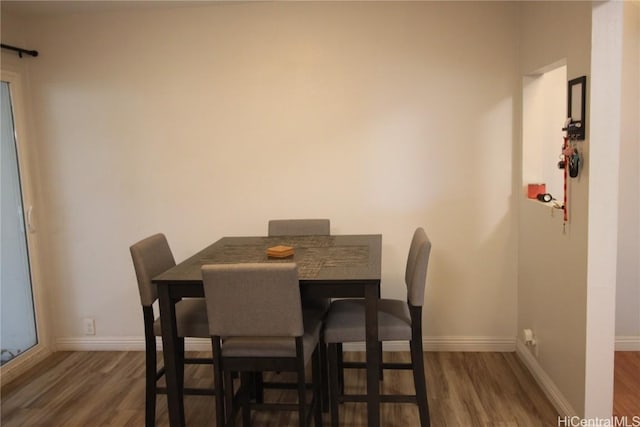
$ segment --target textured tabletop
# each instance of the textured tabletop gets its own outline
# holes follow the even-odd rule
[[[298,265],[300,280],[380,280],[381,235],[336,235],[334,236],[283,236],[261,237],[224,237],[153,280],[157,283],[179,283],[201,281],[201,266],[207,264],[294,262]],[[278,245],[290,246],[294,248],[294,256],[280,259],[267,257],[267,248]]]

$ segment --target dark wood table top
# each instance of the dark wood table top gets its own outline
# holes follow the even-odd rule
[[[300,282],[363,281],[379,281],[381,276],[381,235],[332,235],[330,236],[282,236],[260,237],[224,237],[166,272],[154,278],[153,282],[159,284],[191,284],[202,283],[201,266],[208,264],[250,263],[297,262]],[[294,256],[281,259],[268,257],[266,252],[268,248],[279,245],[293,246]]]

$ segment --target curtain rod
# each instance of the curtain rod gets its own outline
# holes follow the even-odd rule
[[[14,51],[18,53],[19,57],[22,57],[23,54],[26,54],[35,57],[39,56],[38,55],[38,51],[34,50],[29,50],[4,44],[0,44],[1,48],[10,50]]]

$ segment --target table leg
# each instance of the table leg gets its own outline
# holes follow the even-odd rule
[[[169,292],[168,286],[158,286],[159,304],[160,314],[161,318],[163,350],[163,357],[165,369],[165,376],[167,387],[167,400],[169,415],[170,426],[175,427],[183,427],[185,424],[184,409],[183,390],[179,385],[177,359],[178,339],[176,321],[175,302],[171,300]]]
[[[367,375],[367,401],[368,427],[376,427],[380,425],[380,414],[379,410],[380,404],[379,384],[380,378],[380,348],[378,340],[378,315],[377,311],[378,299],[378,286],[367,286],[365,290],[366,320],[366,343]]]

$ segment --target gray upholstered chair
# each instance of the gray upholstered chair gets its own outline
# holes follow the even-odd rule
[[[250,408],[296,410],[299,414],[299,426],[308,425],[313,415],[317,427],[322,423],[319,402],[319,358],[317,349],[321,324],[317,317],[305,319],[302,312],[297,267],[295,263],[210,264],[202,267],[202,272],[213,352],[216,389],[222,389],[224,377],[225,394],[239,396],[242,410],[243,425],[250,425]],[[252,372],[289,371],[297,373],[298,400],[296,406],[279,403],[249,403],[249,395],[253,388],[251,381]],[[227,399],[227,405],[224,411],[223,395],[218,394],[216,398],[216,423],[220,427],[229,423],[233,425],[238,405],[228,405],[237,399]],[[311,359],[312,366],[312,397],[308,403],[305,376],[305,367]],[[240,372],[240,386],[236,394],[232,383],[228,382],[232,372]]]
[[[161,336],[161,329],[160,318],[155,318],[153,304],[158,299],[157,286],[150,281],[156,276],[176,265],[174,258],[166,238],[163,234],[155,234],[140,241],[131,246],[130,250],[137,279],[143,313],[146,354],[145,373],[146,383],[145,425],[149,427],[155,425],[155,411],[157,394],[166,394],[166,388],[157,386],[157,382],[165,373],[164,367],[157,367],[157,359],[156,336]],[[178,344],[179,380],[180,384],[184,385],[184,364],[210,364],[214,361],[210,358],[184,358],[184,337],[196,337],[205,338],[209,337],[205,300],[200,299],[184,299],[176,304],[176,318],[179,340]],[[210,395],[215,394],[214,389],[190,388],[183,388],[184,394]]]
[[[312,235],[330,235],[330,219],[279,219],[277,220],[270,220],[268,224],[268,235],[272,236]]]
[[[414,233],[409,252],[406,266],[405,281],[407,288],[407,300],[380,299],[378,305],[378,334],[380,342],[387,341],[409,341],[411,352],[411,363],[382,363],[383,369],[412,369],[416,394],[411,396],[401,395],[381,395],[381,402],[412,402],[418,405],[421,426],[430,426],[423,356],[421,319],[428,262],[431,249],[431,243],[423,229],[418,227]],[[328,346],[330,380],[331,419],[332,426],[338,426],[338,402],[366,401],[366,396],[344,395],[344,384],[340,382],[343,377],[342,372],[343,368],[366,368],[365,364],[341,362],[341,344],[347,342],[365,342],[365,307],[363,299],[344,299],[332,302],[325,320],[324,339]]]

